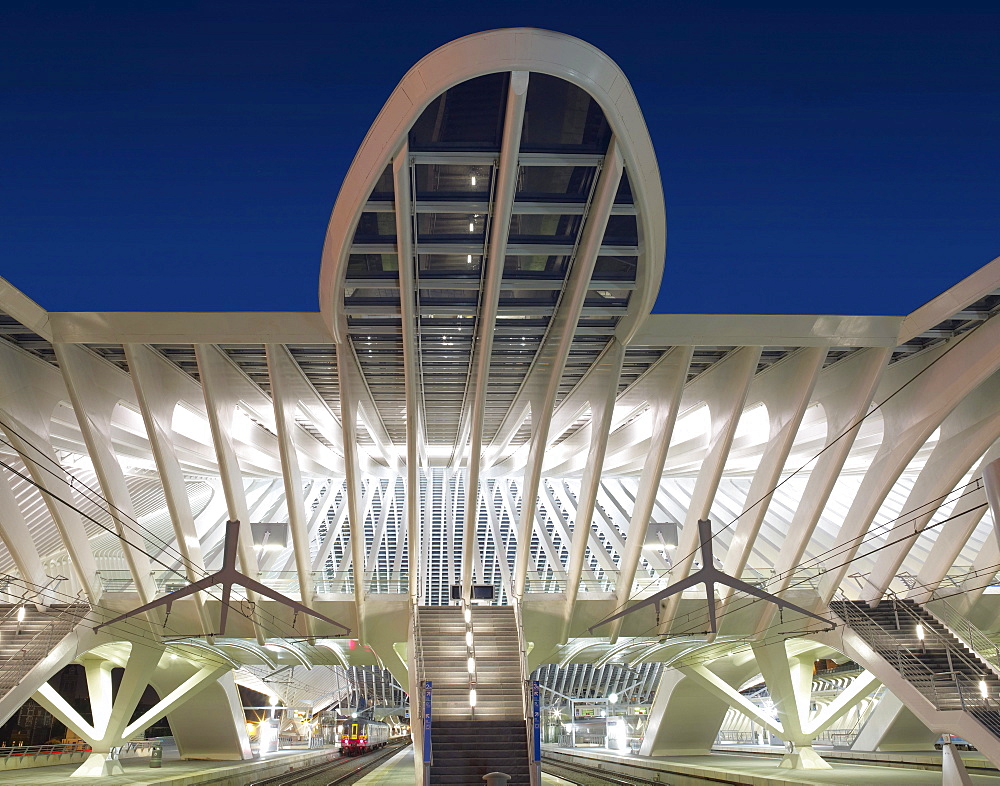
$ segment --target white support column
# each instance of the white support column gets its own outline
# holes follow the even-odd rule
[[[850,560],[854,558],[873,520],[886,496],[915,453],[950,412],[966,397],[1000,368],[1000,354],[995,351],[1000,342],[1000,320],[988,320],[980,326],[936,349],[890,366],[880,392],[884,398],[893,395],[881,408],[884,426],[883,440],[846,516],[837,538],[838,566],[828,571],[820,582],[820,594],[824,603],[828,603],[851,568]]]
[[[545,451],[548,445],[554,403],[608,221],[624,168],[623,160],[616,140],[612,138],[597,182],[586,222],[581,231],[579,247],[560,303],[550,322],[548,332],[536,356],[523,388],[531,400],[533,432],[524,479],[523,501],[519,524],[518,548],[515,569],[515,593],[520,598],[523,594],[528,563],[535,506],[538,496]]]
[[[473,393],[469,424],[468,483],[462,559],[462,595],[468,600],[471,596],[472,542],[475,536],[482,456],[483,429],[494,334],[512,212],[517,183],[518,159],[529,77],[528,71],[515,71],[511,73],[495,186],[489,243],[475,335],[473,339],[471,386]],[[462,446],[455,446],[458,454]]]
[[[248,385],[242,374],[216,345],[199,344],[194,347],[210,427],[218,461],[220,478],[226,502],[229,520],[242,522],[238,544],[238,553],[242,572],[259,581],[258,565],[253,545],[249,512],[241,469],[231,427],[238,403],[237,390]],[[257,642],[263,644],[266,638],[255,610],[251,615]],[[247,590],[247,598],[255,607],[258,601],[256,593]],[[302,603],[308,604],[304,594]]]
[[[761,347],[740,347],[697,380],[706,386],[700,397],[708,406],[711,414],[711,432],[708,452],[701,466],[679,537],[675,560],[671,574],[671,584],[687,578],[698,550],[698,521],[710,518],[711,508],[760,357]],[[661,633],[668,633],[680,602],[681,594],[676,594],[665,601],[660,628]],[[692,398],[696,389],[693,385],[690,390]]]
[[[111,753],[144,727],[132,728],[126,726],[152,677],[164,651],[156,645],[132,644],[130,652],[122,660],[112,660],[93,654],[84,655],[80,660],[85,670],[93,722],[89,723],[48,683],[43,683],[33,698],[55,717],[76,733],[92,747],[93,751],[84,763],[73,773],[73,777],[93,777],[123,774],[122,765]],[[124,664],[124,673],[116,695],[112,687],[112,668]],[[150,723],[160,717],[162,713],[150,718]]]
[[[615,593],[618,611],[628,602],[642,554],[642,550],[662,477],[664,466],[693,352],[693,347],[678,347],[667,353],[659,362],[647,381],[656,381],[650,386],[649,395],[652,405],[652,439],[643,467],[632,513],[627,530],[626,548],[619,565],[619,575]],[[624,617],[611,622],[608,632],[611,644],[617,641]]]
[[[830,769],[830,765],[812,749],[812,741],[815,733],[809,726],[809,716],[814,657],[812,651],[792,654],[788,652],[784,639],[768,645],[754,645],[754,654],[763,676],[782,727],[779,737],[793,745],[793,750],[785,755],[779,765],[784,768],[799,769]]]
[[[814,396],[824,408],[827,421],[827,432],[823,450],[812,468],[774,567],[778,578],[768,590],[779,595],[793,582],[795,566],[800,563],[859,431],[861,420],[867,412],[886,364],[891,356],[891,349],[873,348],[859,351],[821,373]],[[763,604],[755,635],[759,635],[767,629],[777,610],[770,604]]]

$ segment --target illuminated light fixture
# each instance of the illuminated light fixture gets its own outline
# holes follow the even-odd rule
[[[17,618],[17,622],[20,623],[24,621],[26,614],[26,610],[24,606],[18,607]]]
[[[919,641],[923,642],[925,637],[925,633],[924,628],[922,624],[918,623],[916,627],[916,635]]]
[[[475,673],[475,659],[472,657],[468,657],[468,672],[471,674]],[[985,685],[984,681],[980,685]]]
[[[664,550],[672,550],[676,548],[678,543],[680,525],[675,522],[665,522],[659,523],[651,522],[648,526],[642,549],[657,551]]]
[[[474,174],[471,177],[471,184],[472,186],[476,186],[477,182],[477,178]]]
[[[273,695],[269,697],[268,702],[270,706],[275,707],[279,704],[279,698]]]
[[[985,699],[988,697],[988,686],[986,680],[979,680],[979,690],[982,698]]]
[[[469,232],[473,232],[474,230],[474,224],[475,223],[471,222],[469,224]]]
[[[250,523],[254,547],[255,551],[276,551],[288,548],[290,528],[288,522],[274,522]]]
[[[467,606],[464,610],[464,621],[468,624],[471,620],[471,612],[470,610]]]
[[[617,693],[611,693],[608,697],[608,701],[612,704],[614,704],[618,703],[619,697]]]
[[[356,719],[358,717],[358,713],[356,712],[352,712],[351,715],[352,719]]]
[[[472,263],[472,256],[473,255],[469,254],[467,256],[467,263],[470,264]]]
[[[466,643],[467,647],[472,647],[473,643],[473,635],[471,631],[466,631]]]
[[[469,704],[470,708],[475,708],[477,700],[476,689],[470,689],[469,698]]]

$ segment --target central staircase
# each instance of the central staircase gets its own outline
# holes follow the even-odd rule
[[[430,785],[482,783],[482,775],[496,771],[511,775],[510,786],[529,786],[529,754],[522,685],[521,661],[515,615],[512,607],[492,606],[471,607],[467,623],[464,609],[456,606],[419,607],[418,622],[424,678],[432,681],[432,736],[433,764],[430,769]],[[470,673],[467,662],[471,656],[474,660],[474,672]],[[475,690],[475,706],[470,706],[470,693]],[[469,631],[473,634],[471,647],[466,641]]]
[[[829,607],[870,647],[911,687],[915,689],[939,712],[958,714],[974,721],[990,736],[986,739],[972,731],[980,740],[973,740],[967,730],[960,733],[993,759],[986,747],[1000,751],[1000,679],[995,665],[965,642],[944,622],[925,608],[911,600],[891,598],[872,606],[865,602],[833,601]]]

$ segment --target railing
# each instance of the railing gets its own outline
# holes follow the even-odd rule
[[[0,662],[0,697],[10,690],[70,632],[84,617],[89,610],[89,606],[82,605],[65,607],[19,648]],[[0,622],[0,627],[12,617],[18,613],[15,607]],[[5,637],[8,644],[10,639]]]
[[[22,761],[28,757],[49,757],[54,755],[61,756],[72,754],[90,753],[92,749],[88,744],[80,742],[78,743],[34,745],[22,746],[6,746],[0,747],[0,761],[3,767],[7,767],[9,762],[16,760]]]
[[[858,607],[848,602],[837,608],[836,613],[844,618],[850,628],[887,661],[908,682],[920,691],[938,710],[955,709],[956,699],[962,708],[966,710],[966,693],[970,699],[974,696],[968,686],[963,687],[961,676],[957,671],[964,667],[974,673],[981,673],[984,664],[973,658],[951,637],[943,635],[928,625],[927,621],[906,604],[893,600],[897,630],[904,631],[904,623],[915,630],[919,624],[923,630],[924,638],[920,647],[902,643]],[[946,654],[949,668],[946,672],[935,672],[917,656],[914,652],[937,647]]]
[[[406,594],[409,590],[409,577],[406,571],[374,571],[364,573],[365,592],[377,594]],[[330,572],[326,571],[312,571],[311,578],[315,594],[341,594],[354,595],[353,571]],[[266,586],[283,594],[296,597],[300,595],[299,575],[297,571],[262,571],[258,579]],[[135,585],[131,573],[126,570],[103,570],[98,572],[102,587],[107,592],[135,592]],[[151,576],[157,595],[161,596],[185,587],[189,583],[182,571],[151,571]],[[246,598],[245,590],[234,586],[233,591],[237,598]]]
[[[547,570],[543,571],[528,571],[525,586],[525,593],[565,593],[568,573],[564,571]],[[672,580],[672,571],[668,570],[641,571],[634,580],[628,595],[635,600],[640,600],[668,586]],[[615,591],[621,571],[601,569],[585,575],[580,580],[579,593],[610,593]],[[798,589],[817,589],[820,575],[825,571],[821,565],[795,570],[788,582]],[[765,587],[777,579],[779,575],[772,569],[761,570],[749,568],[741,574],[741,579],[755,586]],[[689,590],[693,598],[700,592],[704,595],[704,589]]]
[[[527,747],[529,759],[529,771],[531,786],[540,786],[540,773],[539,768],[535,766],[534,735],[533,702],[530,677],[527,662],[527,642],[524,635],[523,618],[520,602],[517,598],[512,598],[512,605],[517,633],[520,675],[522,688],[522,700],[523,716],[525,720]]]
[[[424,756],[424,751],[432,752],[430,717],[425,724],[424,713],[424,688],[426,677],[419,617],[419,598],[411,598],[412,633],[413,647],[412,659],[415,675],[415,695],[410,695],[410,714],[411,726],[415,722],[420,724],[423,749],[420,753],[424,760],[422,770],[424,786],[428,786],[429,780],[430,760],[433,756]]]
[[[965,644],[991,666],[998,676],[1000,676],[1000,646],[993,642],[987,634],[972,624],[972,622],[944,600],[935,600],[932,608],[926,605],[924,609],[951,631]]]

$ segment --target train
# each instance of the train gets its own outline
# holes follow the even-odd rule
[[[388,724],[383,722],[360,718],[352,718],[345,721],[340,743],[341,756],[356,756],[385,746],[390,741],[390,730]]]

